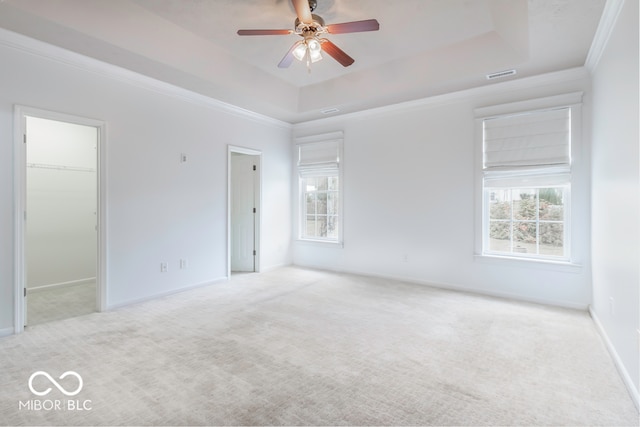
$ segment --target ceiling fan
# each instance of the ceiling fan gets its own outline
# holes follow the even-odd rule
[[[311,13],[316,9],[317,0],[291,0],[297,15],[293,30],[283,29],[248,29],[238,30],[237,34],[241,36],[272,35],[282,35],[297,34],[303,38],[295,43],[278,64],[278,68],[286,68],[290,66],[294,58],[305,62],[310,72],[310,64],[322,59],[321,52],[325,52],[346,68],[356,61],[329,40],[320,36],[327,34],[338,34],[371,31],[376,31],[380,28],[377,19],[372,19],[335,24],[325,25],[324,20],[319,16]]]

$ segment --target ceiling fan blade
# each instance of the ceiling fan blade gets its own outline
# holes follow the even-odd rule
[[[292,62],[295,58],[293,54],[293,52],[299,45],[303,43],[302,41],[297,41],[299,42],[294,43],[287,53],[282,59],[278,65],[279,68],[288,68],[291,64]]]
[[[379,22],[375,19],[370,19],[366,20],[357,21],[328,25],[325,27],[329,33],[333,34],[350,33],[356,32],[375,31],[379,30]]]
[[[292,3],[296,12],[298,18],[301,23],[309,24],[309,23],[313,22],[311,11],[309,5],[309,0],[292,0]]]
[[[325,39],[321,39],[321,46],[322,50],[332,57],[342,65],[346,68],[356,61],[351,57],[329,40]]]
[[[286,35],[294,33],[292,30],[278,29],[248,29],[246,30],[237,30],[237,34],[241,36],[269,35]]]

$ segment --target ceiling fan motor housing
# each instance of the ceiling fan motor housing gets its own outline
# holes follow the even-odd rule
[[[322,29],[325,25],[324,19],[318,15],[313,14],[311,15],[313,20],[311,23],[301,23],[301,22],[298,17],[297,19],[296,17],[294,28],[299,29],[301,25],[308,28],[313,31],[316,31]]]

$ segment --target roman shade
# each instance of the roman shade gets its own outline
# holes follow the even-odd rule
[[[571,108],[561,108],[483,119],[483,167],[484,171],[495,170],[513,170],[534,168],[550,166],[555,167],[561,166],[568,171],[570,164],[571,116]]]
[[[311,176],[317,174],[326,174],[332,172],[337,172],[339,168],[340,158],[340,140],[333,140],[314,143],[307,143],[298,145],[298,170],[301,176]]]

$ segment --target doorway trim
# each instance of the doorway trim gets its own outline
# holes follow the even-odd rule
[[[255,197],[256,215],[255,220],[254,243],[256,252],[255,259],[255,272],[260,272],[261,247],[260,243],[261,229],[262,185],[262,152],[257,150],[238,146],[228,145],[227,168],[227,278],[231,278],[231,184],[231,158],[233,153],[258,156],[257,169],[255,176]]]
[[[57,112],[19,105],[14,105],[14,157],[13,161],[14,177],[14,333],[18,334],[24,331],[25,310],[24,289],[26,289],[25,231],[26,199],[26,120],[27,116],[94,127],[98,129],[97,148],[97,252],[96,275],[96,307],[98,312],[106,311],[107,293],[107,249],[106,181],[106,129],[105,122],[98,120]]]

